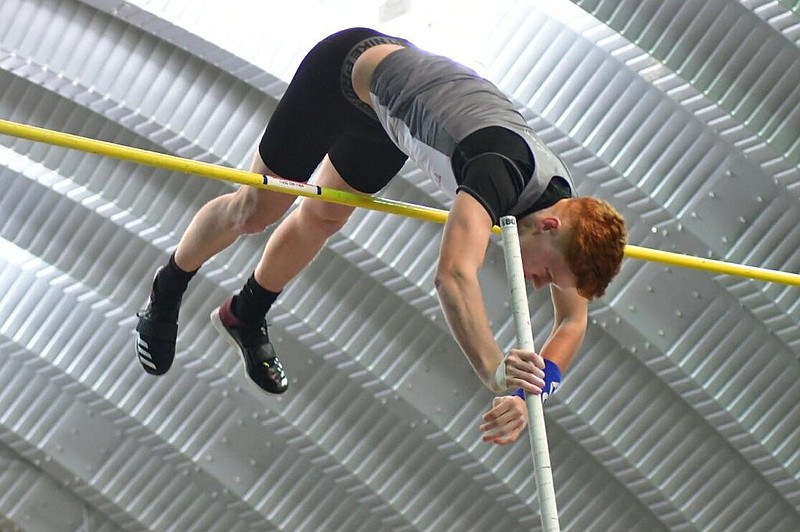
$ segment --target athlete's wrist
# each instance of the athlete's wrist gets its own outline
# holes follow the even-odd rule
[[[556,391],[561,381],[561,371],[557,364],[549,360],[545,359],[545,367],[544,371],[545,375],[544,379],[545,383],[542,389],[541,398],[543,402]],[[524,400],[525,398],[525,393],[523,389],[519,388],[512,394],[519,397]]]

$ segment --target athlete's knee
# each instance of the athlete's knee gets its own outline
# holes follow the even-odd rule
[[[282,205],[277,205],[268,201],[257,191],[243,188],[231,195],[227,209],[227,218],[230,229],[239,234],[254,234],[262,232],[279,218],[285,210]]]
[[[313,200],[305,200],[300,203],[299,214],[304,224],[309,225],[318,231],[329,236],[334,234],[340,230],[348,220],[353,211],[352,207],[340,205]]]
[[[257,213],[250,212],[248,213],[239,213],[235,220],[234,229],[237,233],[244,235],[249,234],[257,234],[262,232],[268,227],[273,224],[276,220]]]

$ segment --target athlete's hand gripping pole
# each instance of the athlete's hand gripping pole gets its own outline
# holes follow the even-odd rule
[[[542,526],[543,532],[558,532],[560,528],[558,517],[554,486],[541,398],[537,395],[525,394],[529,420],[528,425]],[[535,351],[526,289],[516,219],[512,216],[504,216],[500,221],[507,276],[509,281],[518,348],[529,351]]]

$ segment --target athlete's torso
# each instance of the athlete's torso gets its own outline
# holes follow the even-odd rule
[[[470,134],[485,127],[498,126],[506,128],[520,135],[530,147],[535,163],[534,174],[508,215],[524,212],[538,199],[554,176],[564,177],[574,192],[574,187],[567,168],[554,153],[541,142],[507,98],[493,84],[466,67],[447,58],[431,54],[413,47],[409,47],[394,51],[383,59],[374,71],[369,88],[372,106],[391,140],[424,171],[433,178],[442,190],[454,196],[459,183],[453,172],[451,161],[456,145]]]

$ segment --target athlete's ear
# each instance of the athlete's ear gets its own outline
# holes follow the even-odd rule
[[[544,220],[547,216],[541,210],[530,214],[518,220],[518,225],[521,235],[523,231],[536,234],[545,231]]]
[[[541,227],[543,231],[550,231],[555,230],[561,228],[562,224],[562,220],[558,216],[552,215],[548,215],[540,218]]]

